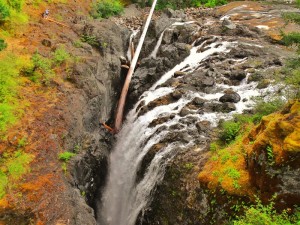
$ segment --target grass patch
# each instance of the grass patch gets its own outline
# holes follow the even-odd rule
[[[8,187],[12,188],[13,187],[17,184],[17,181],[21,179],[23,175],[29,172],[30,171],[29,164],[33,159],[33,156],[24,152],[20,150],[16,151],[17,152],[3,154],[0,158],[0,166],[1,164],[0,171],[0,199],[4,196]]]
[[[300,15],[299,13],[287,12],[282,14],[283,19],[287,21],[288,22],[296,22],[294,23],[300,24]]]

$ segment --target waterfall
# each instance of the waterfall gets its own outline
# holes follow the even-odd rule
[[[259,95],[258,91],[253,91],[256,83],[248,84],[243,81],[241,86],[230,86],[223,84],[217,84],[218,92],[213,94],[207,94],[200,92],[195,92],[189,91],[176,101],[165,105],[159,105],[141,115],[139,114],[142,104],[146,105],[154,100],[167,95],[174,91],[174,87],[164,87],[161,85],[174,75],[175,71],[188,71],[188,75],[201,67],[201,63],[212,55],[229,52],[231,48],[235,46],[238,42],[231,42],[223,41],[221,37],[214,37],[215,42],[208,44],[205,40],[200,46],[195,46],[195,42],[190,51],[190,55],[172,69],[163,75],[148,91],[144,92],[134,107],[128,114],[125,122],[121,130],[117,136],[117,140],[109,160],[109,173],[107,183],[102,196],[101,205],[98,214],[99,216],[98,223],[106,225],[135,225],[137,218],[142,211],[151,202],[151,195],[155,189],[156,185],[163,179],[166,165],[180,150],[187,150],[195,145],[193,138],[184,144],[176,140],[167,144],[159,150],[151,161],[145,173],[141,179],[137,179],[137,174],[141,167],[142,162],[145,156],[154,145],[160,143],[171,131],[170,127],[180,123],[181,127],[180,133],[188,130],[192,132],[197,132],[196,124],[191,124],[187,125],[182,122],[187,117],[181,117],[178,113],[197,96],[211,101],[218,101],[224,90],[230,87],[237,92],[244,98],[249,100],[247,104],[242,101],[237,104],[237,111],[229,113],[212,112],[208,113],[191,115],[196,121],[209,120],[213,126],[217,126],[217,121],[222,118],[229,118],[232,114],[248,108],[251,102],[250,97]],[[158,118],[166,117],[175,114],[167,122],[154,126],[149,126],[152,121]],[[202,45],[206,45],[204,51],[200,52]],[[160,39],[157,45],[159,49],[161,40]]]

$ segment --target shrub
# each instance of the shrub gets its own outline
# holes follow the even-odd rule
[[[18,12],[20,12],[22,9],[24,2],[24,0],[7,0],[8,5],[12,8],[16,10]]]
[[[239,122],[229,121],[223,121],[221,125],[222,130],[220,139],[226,143],[228,143],[232,142],[236,138],[239,133],[240,129],[240,124]]]
[[[35,82],[39,80],[47,84],[52,76],[54,75],[54,73],[52,69],[52,60],[44,57],[39,54],[40,53],[35,53],[32,57],[31,59],[33,64],[32,67],[27,69],[26,73],[29,75],[30,79],[31,80]]]
[[[99,43],[97,40],[97,37],[92,35],[82,35],[80,40],[83,42],[85,42],[92,46],[99,47],[100,44]]]
[[[257,225],[263,225],[268,224],[273,225],[286,225],[299,224],[300,215],[296,213],[295,215],[291,216],[288,215],[286,211],[284,211],[280,214],[275,211],[274,207],[274,203],[271,202],[269,205],[264,205],[260,202],[262,201],[257,200],[256,205],[248,206],[250,207],[245,207],[245,215],[239,217],[235,220],[233,222],[234,225],[246,225],[250,224]]]
[[[65,151],[67,152],[60,153],[58,157],[60,160],[67,162],[74,156],[77,154],[71,152]]]
[[[2,21],[6,19],[10,14],[9,8],[7,4],[6,4],[4,0],[0,0],[0,21]]]
[[[227,4],[227,1],[225,0],[202,0],[203,4],[207,7],[212,7],[210,8],[217,6]]]
[[[111,16],[119,15],[122,11],[123,13],[123,6],[119,0],[98,0],[96,4],[94,5],[94,9],[95,13],[93,13],[93,16],[96,18],[108,18]]]
[[[6,42],[2,39],[0,37],[0,51],[4,50],[7,46]]]
[[[70,54],[64,49],[66,48],[60,47],[59,48],[55,50],[54,55],[54,61],[56,65],[60,65],[71,58]]]

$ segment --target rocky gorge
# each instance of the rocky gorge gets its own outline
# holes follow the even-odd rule
[[[217,10],[199,10],[198,15],[191,18],[182,11],[166,10],[152,23],[144,44],[139,65],[135,72],[130,88],[127,109],[130,114],[135,114],[135,119],[126,118],[135,126],[135,122],[160,108],[161,112],[147,123],[146,128],[140,128],[139,132],[152,133],[135,142],[138,149],[147,146],[133,170],[133,183],[143,183],[143,179],[147,176],[153,162],[160,153],[172,148],[175,152],[162,156],[170,159],[155,166],[161,167],[151,189],[143,201],[142,207],[136,212],[137,224],[211,224],[228,222],[232,208],[238,201],[250,203],[253,196],[227,192],[227,194],[221,193],[219,189],[211,190],[205,181],[196,179],[209,159],[210,144],[216,137],[215,129],[218,125],[220,120],[229,119],[236,113],[252,113],[253,97],[260,97],[267,102],[292,88],[276,82],[274,76],[284,63],[293,53],[281,46],[274,36],[265,32],[264,24],[271,17],[265,12],[255,11],[253,7],[271,11],[274,17],[280,17],[273,8],[249,2],[239,4],[231,3],[233,8],[224,13],[226,6]],[[111,145],[104,148],[106,153],[98,155],[99,150],[104,151],[99,146],[93,150],[96,154],[94,164],[90,156],[79,156],[74,160],[76,169],[74,175],[81,191],[85,192],[90,204],[98,208],[98,219],[106,216],[100,213],[104,206],[100,206],[101,202],[96,203],[95,198],[100,199],[104,186],[104,180],[107,179],[108,153],[111,149]],[[292,203],[285,198],[298,198],[299,194],[295,189],[287,190],[282,183],[293,183],[294,188],[299,185],[296,177],[288,178],[282,174],[277,187],[272,190],[258,184],[254,185],[257,191],[266,193],[265,199],[269,199],[274,193],[283,193],[278,200],[283,208],[291,207],[299,202],[295,199]],[[236,9],[243,10],[248,7],[253,9],[248,18],[238,20]],[[122,219],[109,222],[114,216],[106,220],[102,218],[100,224],[119,224]],[[127,177],[120,168],[113,176]],[[121,189],[126,189],[126,182],[117,178]],[[125,199],[108,200],[120,205],[122,201],[129,203]],[[122,214],[122,209],[112,205],[117,214]],[[250,19],[257,20],[255,26],[247,24]],[[163,107],[173,105],[167,112]],[[129,146],[121,153],[125,156]],[[235,19],[229,15],[235,11]],[[258,172],[250,172],[250,177],[254,175]],[[136,128],[127,126],[124,130]],[[125,224],[135,224],[134,220]],[[127,131],[128,139],[131,131]],[[116,138],[121,139],[122,133]],[[138,33],[134,40],[138,40]],[[98,166],[93,166],[96,161]],[[82,170],[82,166],[88,169]],[[129,112],[134,105],[134,109]]]
[[[39,224],[133,225],[137,224],[152,225],[156,224],[175,225],[228,224],[235,215],[243,212],[242,206],[253,204],[257,195],[265,204],[277,193],[276,208],[294,210],[300,201],[299,181],[299,101],[295,97],[299,90],[282,82],[284,78],[280,72],[289,58],[296,55],[294,49],[284,47],[280,41],[280,32],[300,31],[300,25],[282,20],[282,11],[300,13],[299,9],[287,4],[267,4],[249,1],[237,1],[214,9],[202,8],[192,8],[184,10],[167,9],[156,13],[148,31],[137,67],[130,85],[126,108],[126,119],[120,133],[112,134],[102,124],[112,125],[117,103],[130,61],[130,41],[137,45],[144,18],[142,10],[134,9],[137,16],[131,17],[131,8],[127,16],[98,21],[82,16],[71,17],[72,35],[66,36],[61,34],[69,53],[80,58],[67,72],[63,73],[65,84],[56,84],[63,102],[57,109],[60,119],[64,124],[63,131],[50,137],[57,149],[68,149],[76,154],[67,164],[66,170],[63,174],[64,187],[56,190],[58,194],[55,201],[51,201],[30,213],[23,212],[24,218],[13,213],[0,219],[9,224],[29,224],[34,221]],[[211,145],[219,138],[220,123],[235,118],[235,114],[253,115],[257,98],[267,103],[276,98],[286,101],[293,98],[281,111],[262,118],[261,122],[250,128],[248,133],[241,140],[237,148],[244,149],[240,155],[235,156],[235,149],[225,149],[229,156],[218,155],[215,161]],[[242,179],[231,180],[219,175],[227,164],[239,169]],[[40,51],[46,55],[51,46],[55,46],[55,40],[44,39],[51,44]],[[73,46],[79,36],[83,41],[78,48]],[[49,126],[56,126],[58,122],[52,115]],[[38,223],[43,218],[47,218],[46,223]]]

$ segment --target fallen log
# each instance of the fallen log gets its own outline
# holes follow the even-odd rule
[[[115,133],[118,133],[121,128],[123,119],[124,109],[125,104],[128,91],[131,80],[140,52],[149,26],[157,1],[158,0],[154,0],[149,14],[142,34],[135,52],[125,81],[121,94],[118,104],[116,116],[115,121]]]

